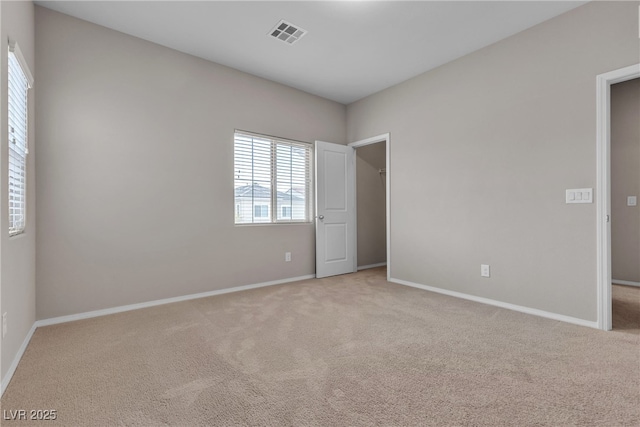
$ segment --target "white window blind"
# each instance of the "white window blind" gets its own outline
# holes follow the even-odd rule
[[[13,235],[23,232],[26,224],[26,159],[28,152],[28,145],[27,128],[28,124],[27,109],[27,96],[30,85],[30,74],[24,70],[22,65],[24,61],[14,45],[10,45],[8,59],[8,162],[9,234]]]
[[[234,136],[234,166],[235,224],[271,223],[309,222],[311,180],[310,176],[311,160],[311,144],[304,143],[237,131]]]

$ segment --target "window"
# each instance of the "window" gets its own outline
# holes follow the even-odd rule
[[[255,205],[254,208],[254,214],[255,218],[268,218],[269,214],[268,205]]]
[[[234,188],[236,211],[235,224],[271,223],[309,222],[310,202],[310,168],[311,148],[310,144],[276,138],[244,132],[236,131],[234,137]]]
[[[28,117],[27,102],[28,90],[33,82],[25,61],[18,47],[14,42],[10,42],[8,58],[8,178],[9,234],[14,235],[24,232],[26,223],[26,159],[28,152]]]

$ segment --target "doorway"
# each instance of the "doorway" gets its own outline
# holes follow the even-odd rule
[[[612,292],[611,213],[611,131],[611,86],[617,83],[625,82],[640,77],[640,63],[599,75],[596,79],[597,95],[596,101],[597,113],[597,184],[596,188],[597,200],[597,290],[597,323],[599,329],[612,330]]]
[[[626,330],[633,331],[640,330],[640,211],[637,201],[640,191],[640,127],[637,122],[640,115],[640,78],[636,78],[611,85],[610,99],[611,123],[610,149],[611,157],[611,237],[612,313],[612,329],[617,330]]]
[[[357,235],[355,244],[357,264],[357,270],[387,266],[387,279],[389,279],[391,270],[390,209],[390,133],[381,135],[348,144],[356,150],[356,201]]]
[[[375,144],[384,143],[384,167],[376,168],[377,180],[381,180],[381,175],[385,177],[384,194],[384,208],[385,236],[383,242],[386,252],[385,260],[374,263],[382,265],[386,261],[388,280],[391,274],[390,239],[390,138],[388,133],[345,145],[335,144],[316,140],[315,149],[315,191],[316,265],[316,277],[320,278],[335,275],[356,272],[358,268],[358,226],[356,204],[356,149]],[[361,264],[366,267],[372,267],[372,264]],[[362,237],[367,241],[367,235]]]
[[[387,261],[386,246],[386,142],[380,142],[356,148],[355,152],[356,172],[356,200],[357,222],[357,269],[361,270],[385,266]]]

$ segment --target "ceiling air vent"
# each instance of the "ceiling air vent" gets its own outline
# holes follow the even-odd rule
[[[298,26],[282,20],[270,31],[269,35],[288,44],[293,44],[302,38],[302,37],[308,32]]]

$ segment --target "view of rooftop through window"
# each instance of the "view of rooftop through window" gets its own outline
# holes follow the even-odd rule
[[[234,138],[234,172],[235,224],[291,222],[309,222],[310,164],[311,148],[309,144],[244,133],[236,132]]]

